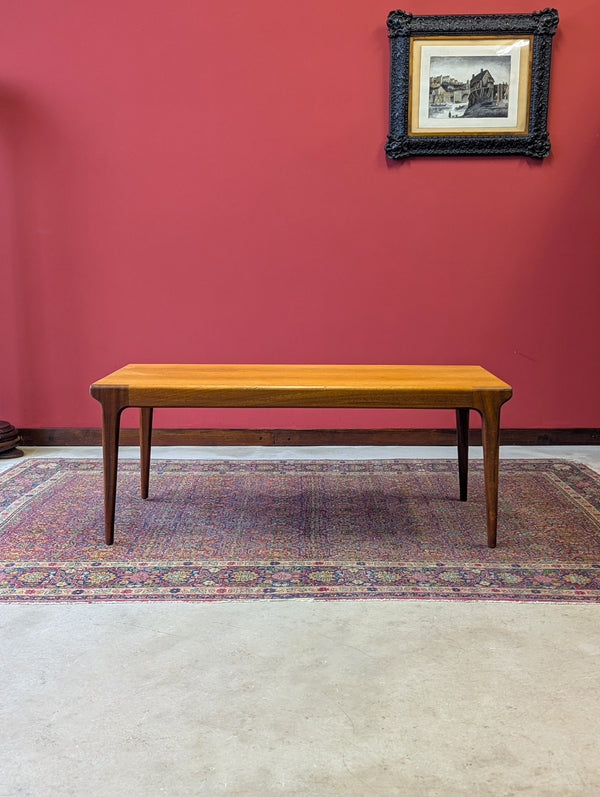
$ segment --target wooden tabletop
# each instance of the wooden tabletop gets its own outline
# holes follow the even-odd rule
[[[506,400],[513,394],[510,386],[480,366],[333,365],[269,364],[130,364],[99,380],[91,386],[91,394],[100,401],[106,390],[118,389],[126,395],[127,406],[217,406],[308,407],[445,407],[474,406],[473,395],[490,392],[499,393],[497,399]]]

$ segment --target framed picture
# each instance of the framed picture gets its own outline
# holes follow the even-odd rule
[[[545,158],[550,152],[547,118],[552,38],[558,24],[558,13],[554,8],[527,14],[441,15],[418,16],[402,10],[389,12],[387,24],[391,47],[390,84],[390,128],[385,150],[389,158],[398,159],[419,155],[525,155],[535,158]]]

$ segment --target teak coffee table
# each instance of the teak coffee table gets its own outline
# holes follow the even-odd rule
[[[500,409],[512,395],[512,387],[479,366],[316,365],[130,364],[92,384],[89,392],[102,406],[102,436],[105,496],[105,540],[107,545],[113,544],[120,421],[121,412],[128,407],[140,407],[141,497],[148,498],[153,407],[316,408],[399,408],[452,409],[456,412],[460,499],[464,501],[467,495],[469,410],[473,409],[481,414],[487,523],[487,542],[489,547],[496,547],[498,487]]]

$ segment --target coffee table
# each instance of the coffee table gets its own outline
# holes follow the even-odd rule
[[[120,418],[123,410],[132,406],[140,410],[141,496],[148,498],[153,408],[157,407],[314,408],[396,408],[453,409],[456,413],[460,500],[467,499],[469,412],[474,409],[481,415],[488,547],[496,547],[498,488],[500,409],[513,394],[510,386],[480,366],[391,365],[147,364],[130,364],[91,384],[90,393],[101,404],[104,481],[105,541],[108,546],[114,543],[114,533]]]

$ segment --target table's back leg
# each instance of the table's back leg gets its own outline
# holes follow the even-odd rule
[[[470,410],[467,408],[458,408],[456,413],[458,458],[460,501],[467,501],[468,483],[468,449],[469,443],[468,439],[469,433],[469,418]]]
[[[149,492],[149,478],[150,470],[151,448],[152,426],[153,408],[148,407],[140,408],[140,440],[141,472],[141,497],[147,500]]]

